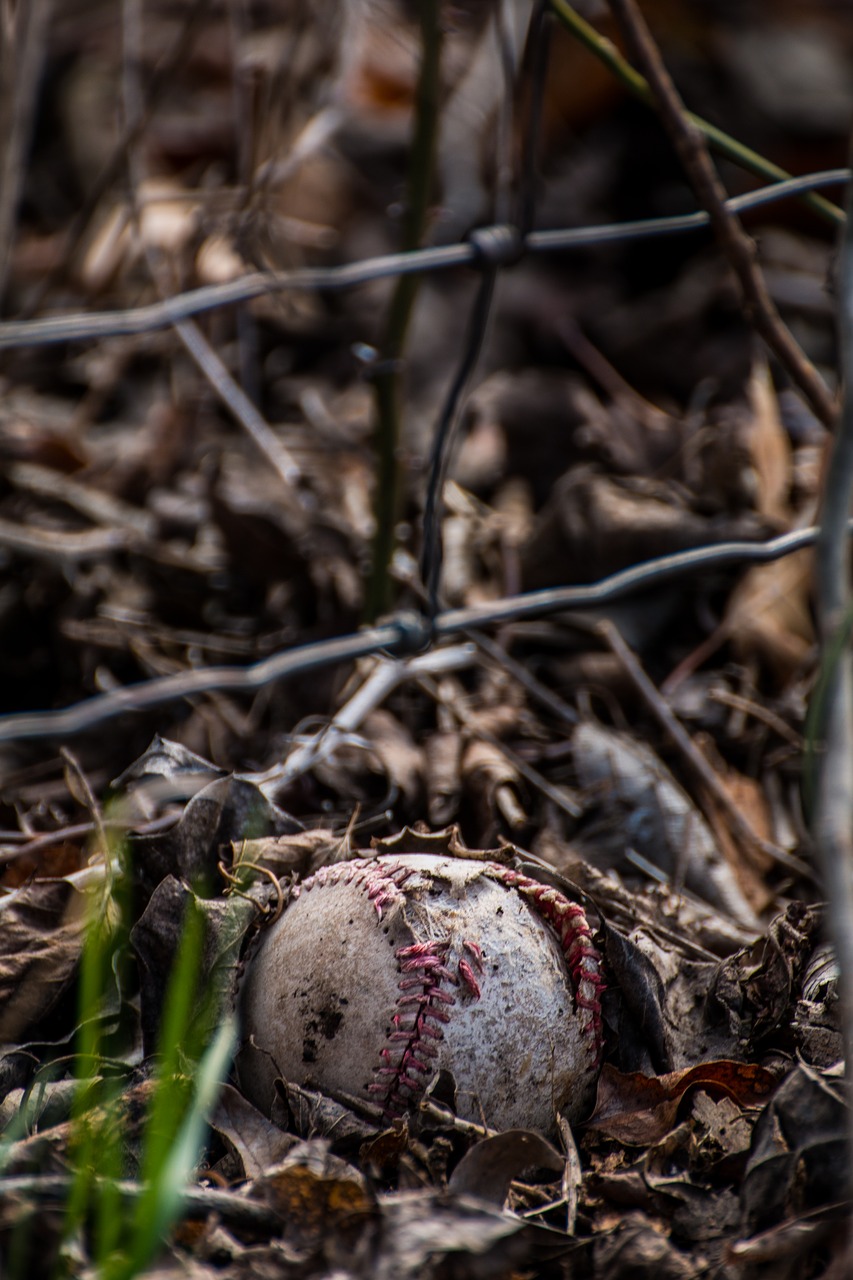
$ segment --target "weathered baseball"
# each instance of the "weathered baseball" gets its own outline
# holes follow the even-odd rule
[[[244,1040],[239,1062],[240,1083],[249,1100],[269,1115],[277,1079],[361,1097],[378,1105],[388,1120],[413,1110],[436,1071],[446,1067],[456,1079],[459,1115],[499,1130],[524,1126],[552,1133],[558,1111],[577,1121],[589,1108],[601,1058],[600,962],[584,912],[555,889],[499,864],[427,854],[401,854],[330,865],[305,881],[261,943],[243,983],[240,998]]]

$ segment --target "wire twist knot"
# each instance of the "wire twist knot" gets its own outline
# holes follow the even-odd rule
[[[466,238],[476,251],[476,257],[473,265],[495,269],[513,266],[523,257],[525,250],[524,238],[518,228],[509,224],[500,224],[473,229]]]

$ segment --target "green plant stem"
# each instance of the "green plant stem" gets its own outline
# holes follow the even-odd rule
[[[180,1113],[174,1115],[175,1127],[154,1178],[147,1183],[136,1206],[133,1235],[128,1258],[119,1260],[115,1270],[106,1274],[103,1280],[132,1280],[146,1268],[181,1215],[187,1189],[202,1148],[210,1114],[213,1110],[229,1068],[238,1036],[236,1018],[232,1015],[225,1019],[194,1069],[190,1092]],[[161,1077],[160,1086],[170,1088],[173,1083]]]
[[[590,52],[594,54],[633,95],[649,106],[654,106],[653,94],[646,79],[630,65],[612,42],[576,13],[567,0],[549,0],[554,11],[562,23]],[[787,171],[769,161],[722,130],[692,112],[687,112],[687,118],[704,136],[712,149],[753,174],[773,180],[783,180],[791,176]],[[823,219],[835,226],[843,225],[845,218],[844,212],[830,201],[814,193],[805,193],[797,197]]]
[[[103,996],[108,984],[116,938],[110,907],[111,884],[107,882],[91,892],[87,906],[88,920],[81,958],[78,1005],[79,1022],[77,1034],[75,1071],[77,1083],[72,1110],[73,1147],[77,1171],[67,1203],[63,1233],[65,1240],[71,1239],[82,1227],[92,1203],[95,1172],[106,1158],[111,1172],[112,1165],[108,1124],[105,1111],[99,1117],[93,1109],[105,1103],[112,1091],[105,1086],[87,1087],[89,1080],[99,1072],[101,1058],[102,1038],[100,1015]]]
[[[203,945],[203,920],[191,896],[187,902],[178,948],[170,975],[161,1022],[158,1048],[159,1056],[155,1090],[148,1112],[141,1172],[143,1182],[155,1187],[187,1106],[193,1081],[186,1073],[186,1062],[197,1058],[202,1047],[193,1043],[192,1015],[201,997],[199,978]]]
[[[374,383],[375,415],[374,446],[377,470],[374,506],[375,526],[371,571],[367,590],[366,617],[370,622],[391,607],[389,570],[394,544],[394,530],[401,511],[402,481],[399,453],[400,434],[401,363],[411,314],[419,284],[419,277],[411,274],[397,279],[389,308]],[[416,95],[414,129],[408,171],[406,211],[403,223],[403,251],[419,248],[427,218],[439,120],[441,29],[439,19],[439,0],[422,0],[419,6],[421,30],[421,62]]]

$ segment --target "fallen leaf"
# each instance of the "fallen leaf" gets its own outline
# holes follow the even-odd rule
[[[814,555],[812,549],[806,549],[769,564],[755,566],[749,569],[731,593],[722,626],[731,634],[733,647],[743,660],[756,658],[767,664],[780,684],[784,685],[805,663],[814,647],[815,637],[810,605]]]
[[[524,1170],[535,1168],[551,1170],[555,1175],[563,1174],[566,1160],[553,1145],[536,1132],[519,1129],[510,1129],[477,1142],[465,1155],[454,1170],[449,1181],[449,1188],[452,1193],[472,1195],[500,1206],[504,1205],[512,1181],[518,1178]]]
[[[602,1070],[595,1109],[586,1126],[630,1145],[646,1145],[660,1141],[673,1126],[681,1102],[691,1089],[700,1088],[714,1096],[726,1095],[743,1107],[757,1106],[766,1102],[778,1084],[777,1077],[761,1066],[726,1060],[704,1063],[660,1076],[647,1076],[640,1073],[623,1074],[607,1063]]]
[[[299,1139],[274,1125],[251,1105],[232,1085],[224,1084],[221,1090],[217,1107],[210,1121],[211,1127],[233,1147],[240,1159],[247,1179],[254,1180],[263,1176],[274,1166],[279,1165],[297,1143]]]

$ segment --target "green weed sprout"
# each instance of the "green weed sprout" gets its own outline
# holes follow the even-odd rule
[[[72,1117],[75,1172],[66,1207],[61,1275],[73,1274],[78,1265],[85,1265],[84,1235],[88,1230],[89,1257],[100,1280],[133,1280],[152,1261],[181,1215],[185,1189],[198,1162],[207,1127],[207,1120],[229,1067],[236,1039],[235,1018],[227,1015],[206,1044],[212,1011],[202,968],[206,923],[194,896],[189,896],[181,935],[164,1002],[157,1058],[142,1132],[138,1190],[128,1196],[125,1164],[129,1142],[120,1080],[101,1070],[104,1060],[100,1009],[127,942],[116,879],[109,876],[92,899],[92,914],[81,960],[77,1065],[78,1087]]]

